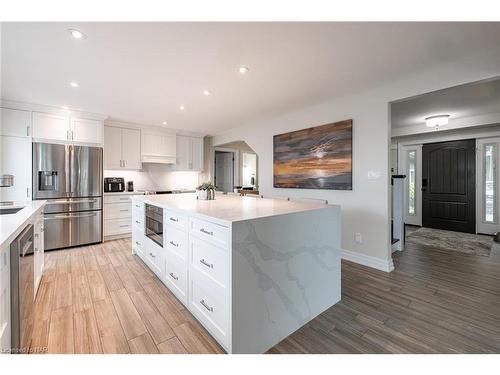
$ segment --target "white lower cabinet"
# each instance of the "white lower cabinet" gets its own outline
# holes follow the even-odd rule
[[[10,306],[11,308],[10,299],[10,247],[7,245],[0,249],[0,350],[6,354],[11,347],[11,338],[10,315]]]
[[[125,194],[109,195],[104,195],[103,215],[104,217],[104,234],[105,240],[125,237],[129,237],[132,231],[133,224],[132,217],[133,206],[131,200],[132,193],[123,193]]]
[[[164,208],[163,248],[144,235],[144,209],[143,202],[133,202],[132,215],[133,228],[132,233],[132,249],[144,262],[201,323],[223,348],[230,352],[230,278],[231,272],[229,250],[231,241],[229,228],[220,225],[203,219],[191,217],[187,213]]]

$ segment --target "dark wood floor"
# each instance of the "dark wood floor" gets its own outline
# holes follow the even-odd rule
[[[405,251],[394,256],[396,271],[386,273],[345,261],[342,264],[342,301],[272,348],[268,353],[500,353],[500,255],[493,252],[490,257],[482,257],[408,244]],[[36,352],[66,353],[221,353],[220,348],[191,315],[144,265],[130,251],[130,239],[109,242],[99,245],[47,253],[46,269],[37,298],[35,327],[32,346],[45,349]]]
[[[490,257],[473,256],[440,249],[408,244],[405,251],[394,255],[395,270],[389,274],[344,261],[342,265],[342,301],[284,340],[268,352],[273,353],[500,353],[500,254],[493,252]]]

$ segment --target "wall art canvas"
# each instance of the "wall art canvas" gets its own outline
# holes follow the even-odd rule
[[[274,187],[281,188],[323,189],[342,190],[352,190],[352,119],[300,130],[274,136],[274,157],[273,161],[274,177]]]

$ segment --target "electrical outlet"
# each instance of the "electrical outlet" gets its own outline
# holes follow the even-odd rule
[[[362,234],[360,233],[355,233],[355,242],[358,244],[362,244],[363,242],[362,238]]]

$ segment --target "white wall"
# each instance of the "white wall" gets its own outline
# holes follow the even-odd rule
[[[360,93],[332,99],[316,105],[300,108],[293,112],[251,123],[240,124],[233,129],[214,136],[213,144],[218,145],[237,140],[245,140],[259,156],[259,190],[265,195],[273,195],[300,197],[314,197],[326,199],[330,202],[340,204],[342,208],[342,247],[350,259],[385,270],[392,269],[390,246],[390,200],[389,151],[390,145],[389,102],[400,99],[460,84],[500,75],[500,59],[496,56],[473,55],[466,61],[455,61],[449,64],[436,67],[432,70],[411,76],[406,79]],[[353,119],[353,191],[278,189],[273,188],[273,135],[351,118]],[[373,180],[368,178],[369,171],[380,172],[380,178]],[[363,243],[355,243],[355,233],[362,233]]]

